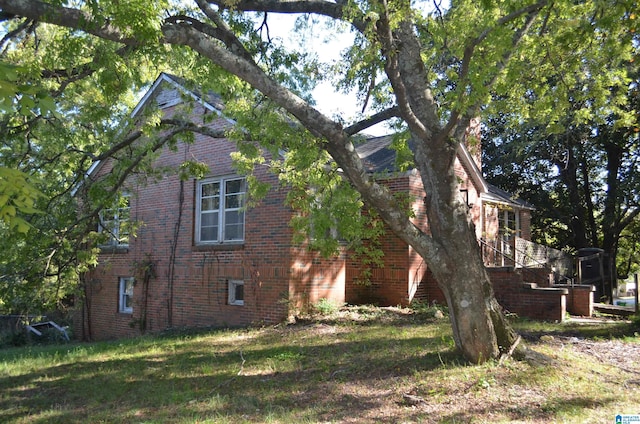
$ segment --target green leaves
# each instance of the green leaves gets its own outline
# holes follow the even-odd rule
[[[14,230],[20,233],[26,233],[32,226],[25,220],[24,216],[40,212],[35,207],[36,200],[43,195],[29,181],[29,176],[18,170],[0,167],[0,219],[10,230]]]
[[[574,248],[589,246],[602,247],[615,257],[621,235],[628,232],[625,228],[640,206],[637,188],[640,183],[638,172],[638,122],[640,106],[637,90],[639,72],[635,61],[640,52],[634,1],[602,1],[590,2],[559,2],[550,6],[534,37],[524,40],[518,55],[497,84],[495,97],[487,110],[489,131],[495,131],[496,136],[484,148],[501,143],[487,169],[503,170],[494,174],[502,187],[521,192],[538,207],[535,217],[539,229],[535,235],[542,243]]]
[[[53,98],[47,91],[30,81],[24,79],[28,72],[26,68],[13,65],[0,60],[0,113],[17,113],[23,117],[42,116],[50,115],[56,113],[56,104]]]

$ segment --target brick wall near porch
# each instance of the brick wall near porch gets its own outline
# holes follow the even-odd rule
[[[512,267],[487,268],[493,287],[496,298],[506,311],[528,318],[552,321],[562,321],[567,311],[567,296],[569,292],[566,288],[542,288],[533,283],[524,283],[520,272]],[[446,304],[444,295],[429,271],[423,280],[416,296],[419,300],[431,303]]]

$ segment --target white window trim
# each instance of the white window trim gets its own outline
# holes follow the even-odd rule
[[[197,181],[196,188],[196,194],[195,198],[196,202],[195,231],[195,244],[200,245],[242,244],[245,240],[246,216],[244,209],[246,194],[246,178],[237,175],[226,176],[206,179]],[[201,205],[202,207],[202,186],[211,183],[220,183],[218,215],[218,235],[217,240],[202,240],[201,228],[202,214]],[[225,209],[226,182],[234,180],[243,180],[245,185],[245,191],[241,193],[243,197],[241,208],[235,208]],[[225,211],[234,210],[242,211],[243,215],[242,220],[242,233],[240,238],[227,240],[225,234],[226,225],[225,220]]]
[[[129,247],[129,243],[130,231],[126,242],[120,242],[120,229],[123,222],[131,223],[131,205],[130,207],[131,195],[128,193],[123,193],[121,197],[127,199],[127,208],[129,217],[123,221],[121,220],[119,211],[126,208],[109,208],[103,209],[100,213],[99,228],[99,232],[108,232],[109,239],[106,243],[99,245],[102,247],[118,247],[125,248]],[[108,229],[104,227],[104,214],[105,210],[110,210],[115,209],[112,222],[113,224],[113,229]]]
[[[135,282],[134,277],[119,277],[119,287],[118,291],[119,295],[119,302],[118,311],[121,313],[133,314],[133,289]],[[131,293],[126,293],[126,287],[128,282],[132,282],[131,289]],[[130,306],[126,306],[126,298],[129,297],[131,301]]]
[[[235,305],[240,306],[244,305],[244,287],[243,288],[243,299],[236,299],[236,287],[240,285],[244,286],[244,281],[242,280],[228,280],[228,305]]]
[[[505,234],[507,236],[506,240],[510,240],[516,237],[521,237],[520,218],[520,214],[518,209],[508,209],[502,210],[498,209],[499,216],[498,223],[499,221],[498,230],[500,234],[501,232],[504,238]],[[513,213],[514,223],[514,228],[512,234],[504,233],[504,228],[508,229],[511,222],[509,218],[509,213]],[[502,221],[503,225],[501,227],[500,222]]]

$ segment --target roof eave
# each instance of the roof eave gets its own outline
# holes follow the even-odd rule
[[[209,102],[205,101],[202,97],[198,95],[181,84],[169,75],[163,72],[158,77],[144,95],[133,110],[130,115],[132,118],[141,113],[151,100],[156,92],[163,83],[168,83],[193,99],[207,109],[221,116],[222,112]],[[85,175],[85,178],[89,178],[98,172],[104,163],[103,161],[97,160],[91,166]],[[76,188],[73,192],[77,192]]]
[[[460,143],[458,146],[458,157],[462,164],[466,169],[470,170],[470,176],[478,189],[480,193],[488,193],[489,191],[488,185],[485,180],[480,169],[464,144]]]

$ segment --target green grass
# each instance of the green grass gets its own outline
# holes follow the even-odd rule
[[[508,361],[470,366],[454,349],[448,320],[436,320],[425,314],[389,309],[362,308],[340,318],[245,330],[226,330],[136,338],[124,341],[6,349],[0,351],[0,423],[199,423],[436,422],[448,423],[471,422],[612,422],[616,413],[640,413],[640,363],[633,369],[620,369],[611,364],[598,361],[558,341],[563,334],[580,335],[601,340],[608,339],[612,326],[599,329],[523,322],[516,323],[529,337],[532,348],[548,357],[547,363]],[[630,324],[621,324],[614,336],[635,347],[640,341]],[[407,404],[403,395],[409,393],[425,400],[418,405]],[[549,343],[539,342],[539,333],[556,335]]]

